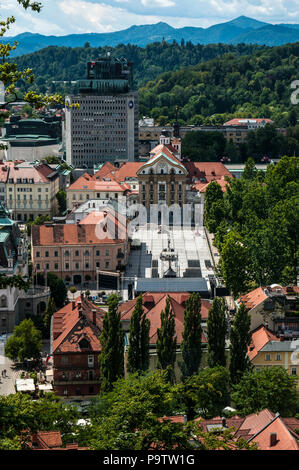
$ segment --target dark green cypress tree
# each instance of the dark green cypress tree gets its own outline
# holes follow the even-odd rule
[[[247,354],[251,339],[250,326],[250,315],[248,314],[248,310],[243,303],[242,303],[238,309],[230,332],[230,366],[229,366],[231,382],[235,384],[239,382],[244,372],[250,369],[250,361]]]
[[[142,294],[137,298],[135,307],[130,321],[129,338],[128,363],[128,371],[132,373],[139,371],[146,370],[149,368],[149,335],[150,323],[143,311],[142,298]]]
[[[173,380],[174,376],[174,366],[176,358],[176,345],[175,318],[172,310],[170,305],[170,301],[169,296],[166,301],[165,310],[161,312],[161,328],[157,328],[157,345],[158,367],[165,370],[168,369],[169,371],[169,380]]]
[[[120,314],[118,311],[118,297],[116,294],[112,294],[108,299],[108,311],[105,315],[103,321],[103,326],[100,338],[102,349],[99,358],[99,362],[101,373],[101,387],[102,391],[110,391],[112,388],[112,384],[120,377],[124,376],[124,331],[123,331],[120,319]]]
[[[225,306],[224,299],[220,298],[215,298],[212,307],[209,312],[208,320],[207,324],[208,346],[208,350],[207,359],[209,367],[226,366],[225,343],[226,334],[227,330],[226,311]]]
[[[184,314],[184,323],[183,340],[181,346],[182,357],[183,361],[180,365],[184,379],[198,373],[202,355],[202,349],[201,338],[202,334],[201,319],[201,296],[197,293],[192,293],[186,303],[186,306]]]
[[[43,320],[45,328],[48,336],[50,333],[51,319],[53,315],[57,310],[54,299],[51,296],[50,299],[48,301],[46,309]]]

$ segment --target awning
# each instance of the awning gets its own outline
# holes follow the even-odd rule
[[[17,392],[30,391],[35,391],[35,388],[34,379],[17,379],[16,382],[16,386]]]
[[[38,387],[39,390],[49,391],[54,389],[53,388],[52,384],[39,384]]]

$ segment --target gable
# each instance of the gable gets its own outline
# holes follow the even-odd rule
[[[167,155],[162,152],[156,155],[143,165],[140,168],[137,172],[137,175],[156,174],[171,174],[171,172],[177,175],[181,174],[182,175],[187,175],[188,173],[186,169],[178,160]]]

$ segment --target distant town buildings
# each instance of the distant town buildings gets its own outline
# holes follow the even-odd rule
[[[49,298],[49,288],[31,288],[26,292],[20,289],[16,286],[2,286],[0,289],[0,334],[11,333],[16,325],[28,315],[37,315],[41,314],[45,311],[47,302]],[[26,235],[21,233],[17,223],[11,219],[8,211],[0,204],[0,274],[8,277],[19,276],[26,279],[28,275],[28,268],[27,245]]]
[[[116,214],[104,209],[97,212],[91,212],[79,222],[74,219],[73,223],[63,224],[47,224],[40,226],[36,225],[32,227],[32,261],[37,273],[48,272],[53,272],[63,279],[67,285],[78,285],[91,288],[97,288],[99,280],[99,273],[116,273],[123,270],[127,262],[129,251],[129,243],[127,238],[126,225]]]
[[[0,164],[0,193],[13,219],[19,222],[26,222],[32,220],[41,215],[47,215],[51,216],[56,214],[58,206],[56,195],[60,188],[60,174],[57,169],[45,163],[32,163],[21,161],[23,162],[9,162]]]
[[[89,200],[116,200],[124,206],[140,203],[148,209],[154,204],[170,206],[176,204],[181,207],[187,203],[192,204],[197,197],[200,203],[200,193],[205,192],[206,186],[213,181],[217,181],[225,191],[225,177],[232,177],[230,171],[220,162],[182,162],[178,157],[177,149],[166,143],[160,144],[151,150],[150,158],[144,162],[127,162],[117,167],[107,162],[93,175],[86,173],[67,188],[67,194],[68,208],[70,209]]]
[[[5,123],[2,129],[2,134],[1,143],[8,147],[6,150],[0,150],[0,155],[3,160],[10,161],[26,160],[28,162],[34,162],[42,159],[50,155],[59,155],[62,139],[62,117],[53,115],[55,116],[46,116],[41,119],[37,119],[31,118],[23,119],[19,116],[11,116],[8,122]]]
[[[285,368],[288,372],[288,374],[298,378],[299,370],[298,351],[294,340],[288,339],[285,340],[283,336],[279,337],[276,335],[264,325],[261,325],[252,332],[251,343],[248,352],[248,356],[255,371],[259,371],[266,367],[273,366],[280,366]],[[297,380],[297,388],[299,388],[299,383]]]
[[[116,59],[108,55],[87,64],[87,78],[79,81],[79,96],[66,96],[66,154],[67,162],[75,167],[93,168],[94,164],[110,161],[133,161],[138,159],[138,93],[133,88],[133,63],[123,59]]]
[[[275,284],[265,287],[260,287],[240,297],[236,302],[238,307],[242,302],[248,308],[251,319],[251,325],[250,327],[252,331],[264,324],[277,335],[286,339],[299,338],[299,318],[296,314],[299,306],[299,286],[282,286]]]
[[[224,123],[223,126],[247,126],[249,130],[254,130],[263,127],[267,124],[273,124],[273,120],[266,118],[235,118],[231,120]]]

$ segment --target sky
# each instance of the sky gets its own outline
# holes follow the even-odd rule
[[[109,32],[125,29],[133,25],[152,24],[161,21],[165,22],[176,28],[187,26],[208,27],[214,24],[225,22],[243,15],[262,21],[273,23],[299,23],[299,15],[298,0],[41,0],[43,7],[41,13],[26,11],[18,5],[17,0],[0,0],[0,14],[1,20],[12,15],[16,17],[16,23],[12,26],[8,35],[12,36],[24,32],[38,33],[46,35],[63,35],[72,33]]]

